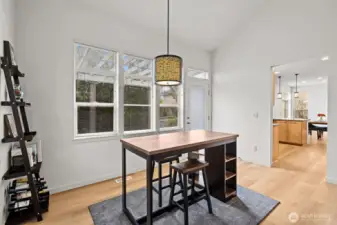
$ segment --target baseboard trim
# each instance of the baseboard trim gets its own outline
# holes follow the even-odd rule
[[[93,184],[116,178],[116,174],[109,174],[107,175],[93,179],[80,182],[69,184],[58,186],[60,187],[49,188],[50,193],[53,194],[62,192],[77,188]]]
[[[337,179],[329,177],[326,177],[326,182],[332,184],[337,184]]]

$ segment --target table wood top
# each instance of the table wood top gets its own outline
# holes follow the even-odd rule
[[[147,155],[153,155],[171,151],[174,151],[190,147],[195,147],[199,145],[207,144],[211,144],[224,141],[236,140],[239,135],[219,132],[215,132],[203,130],[194,130],[192,131],[178,132],[156,135],[145,136],[122,139],[121,140],[122,143],[133,148],[135,150],[141,151]]]
[[[309,121],[310,124],[321,124],[326,125],[329,123],[326,121]]]

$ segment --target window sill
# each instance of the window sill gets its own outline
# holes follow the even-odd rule
[[[123,135],[123,137],[127,137],[125,138],[132,137],[143,136],[156,134],[156,131],[152,130],[138,130],[136,131],[125,131]]]
[[[177,131],[183,131],[183,128],[177,127],[168,127],[164,128],[160,128],[160,133],[172,132]]]
[[[90,141],[96,141],[109,140],[113,140],[120,139],[120,136],[115,132],[109,132],[107,133],[103,133],[89,134],[75,135],[74,140],[75,141],[85,141],[83,142]]]

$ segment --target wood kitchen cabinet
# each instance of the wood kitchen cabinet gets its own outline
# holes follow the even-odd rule
[[[279,129],[280,125],[278,124],[274,124],[273,127],[273,154],[272,159],[273,157],[273,162],[277,160],[279,156]]]
[[[279,141],[282,142],[287,142],[287,125],[285,121],[275,121],[277,122],[273,122],[279,124]]]
[[[274,123],[279,124],[279,142],[289,144],[299,145],[303,145],[307,143],[307,120],[292,120],[286,119],[284,120],[274,120]]]

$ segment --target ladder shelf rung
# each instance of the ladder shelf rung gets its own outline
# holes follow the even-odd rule
[[[27,174],[27,170],[26,172],[24,167],[23,167],[19,170],[14,170],[11,166],[4,175],[3,177],[3,181],[4,180],[14,179],[19,177],[26,176]],[[43,162],[39,162],[32,167],[31,168],[31,172],[34,173],[39,173],[42,163]]]
[[[29,106],[32,104],[20,101],[17,101],[13,103],[18,106]],[[13,104],[12,102],[8,101],[2,101],[1,104],[3,106],[12,106]]]
[[[20,141],[20,137],[6,137],[2,139],[2,143],[7,143],[16,142]],[[32,141],[37,132],[33,131],[34,132],[29,132],[24,134],[24,137],[25,141]]]

